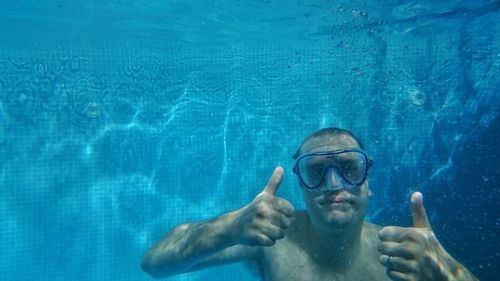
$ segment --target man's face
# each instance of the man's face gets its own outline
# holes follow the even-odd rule
[[[370,193],[367,179],[359,188],[353,190],[343,187],[344,183],[339,177],[333,173],[327,173],[322,184],[327,185],[327,189],[336,191],[312,191],[302,187],[303,194],[310,220],[319,227],[328,227],[343,228],[362,223],[364,218]],[[324,136],[308,140],[302,147],[301,154],[322,151],[328,151],[351,148],[359,148],[358,144],[352,137],[342,134],[331,136]]]

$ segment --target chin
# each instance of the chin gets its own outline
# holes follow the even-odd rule
[[[327,224],[342,227],[351,225],[358,221],[357,216],[351,211],[344,212],[346,211],[344,211],[334,210],[327,213],[326,213],[324,218]]]

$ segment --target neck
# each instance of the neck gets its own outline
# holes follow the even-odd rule
[[[319,264],[327,265],[333,269],[348,269],[353,263],[361,249],[361,234],[363,221],[359,223],[341,228],[329,226],[330,227],[319,227],[313,223],[309,223],[309,239],[311,247],[311,257]]]

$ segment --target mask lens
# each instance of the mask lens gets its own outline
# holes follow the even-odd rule
[[[322,181],[328,168],[334,168],[343,178],[348,184],[355,185],[359,185],[363,182],[366,172],[368,166],[365,157],[362,153],[354,151],[350,151],[346,152],[320,155],[313,154],[302,158],[298,164],[298,168],[304,183],[310,188],[317,187]]]
[[[344,154],[346,155],[338,154],[339,158],[337,164],[337,168],[339,172],[348,183],[353,185],[357,185],[361,184],[364,178],[367,167],[365,157],[361,153],[355,152],[349,152]]]
[[[307,186],[311,188],[316,186],[320,184],[324,173],[329,164],[329,160],[323,156],[311,155],[301,159],[298,166],[302,179]]]

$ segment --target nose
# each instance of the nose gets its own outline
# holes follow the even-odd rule
[[[331,191],[335,191],[344,188],[343,182],[342,178],[338,172],[334,167],[330,167],[327,172],[327,176],[326,174],[327,179],[325,189]]]

